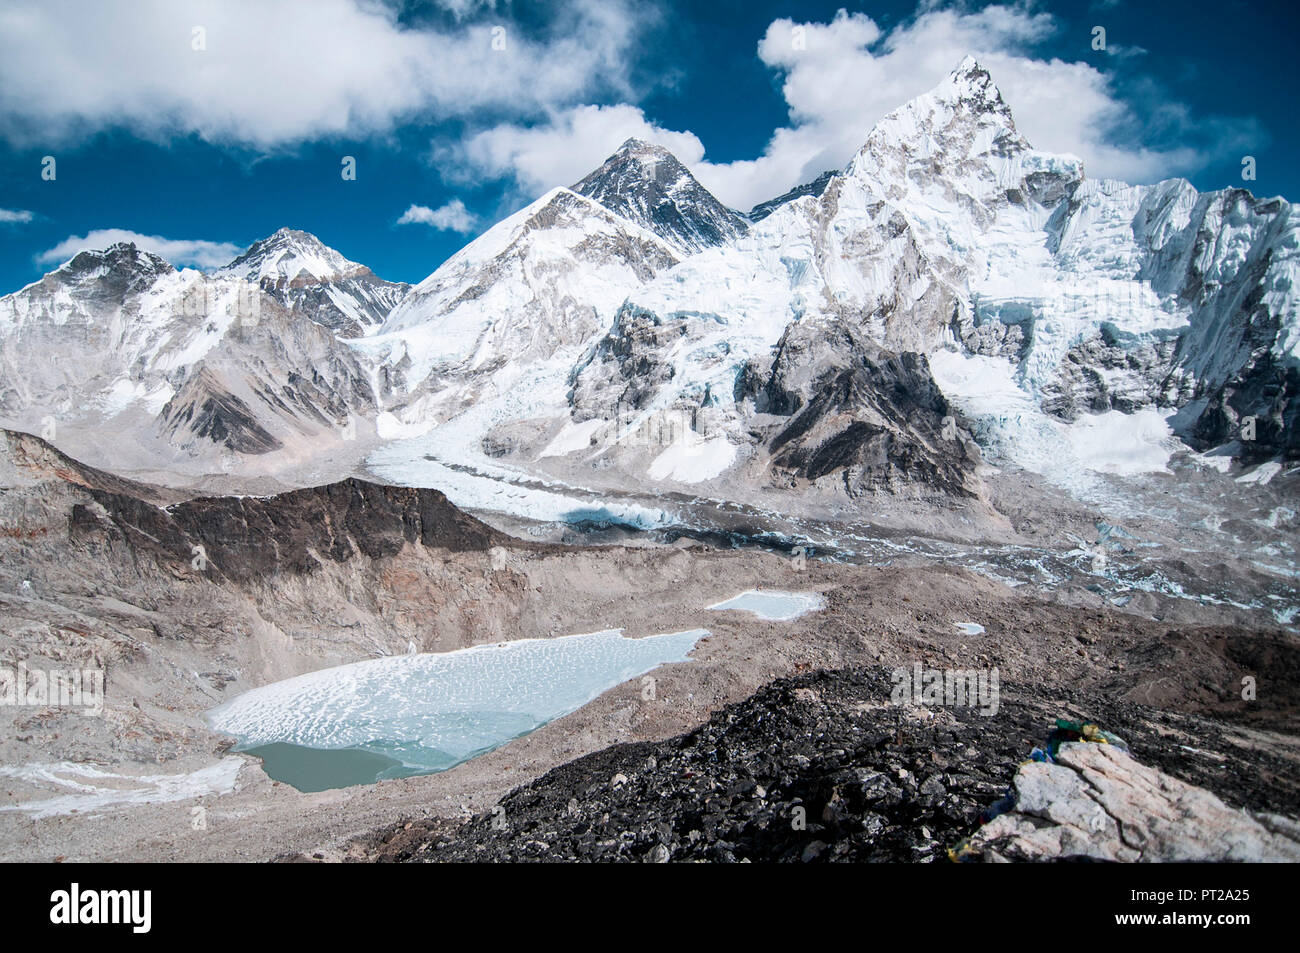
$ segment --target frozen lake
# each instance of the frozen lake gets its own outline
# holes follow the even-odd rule
[[[312,791],[446,770],[581,707],[611,687],[670,662],[682,662],[708,630],[696,629],[632,639],[615,630],[545,639],[520,640],[437,654],[414,654],[370,660],[313,672],[251,690],[207,712],[211,727],[239,739],[238,749],[263,757],[265,773],[300,789]]]
[[[790,592],[758,589],[746,591],[726,601],[707,607],[711,610],[727,610],[748,611],[765,620],[778,621],[789,621],[812,611],[819,611],[825,607],[825,598],[816,592]]]

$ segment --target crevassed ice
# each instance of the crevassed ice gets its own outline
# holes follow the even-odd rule
[[[790,621],[809,612],[825,608],[825,599],[821,594],[813,592],[791,592],[755,589],[747,591],[727,600],[708,607],[711,610],[731,610],[750,611],[762,619],[778,621]]]
[[[666,663],[684,661],[706,630],[698,629],[632,639],[615,630],[545,639],[528,639],[437,654],[403,655],[354,663],[302,675],[248,691],[208,712],[212,728],[236,736],[244,748],[279,742],[319,749],[375,747],[413,767],[443,768],[499,745],[580,707],[611,687]]]

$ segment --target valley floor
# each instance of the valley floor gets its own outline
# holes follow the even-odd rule
[[[738,703],[793,730],[809,715],[779,701],[788,692],[834,685],[824,736],[848,729],[854,706],[879,707],[881,680],[898,667],[998,671],[1006,703],[991,715],[905,704],[876,715],[911,733],[911,759],[930,741],[938,758],[956,757],[946,725],[971,749],[973,787],[942,780],[957,806],[892,843],[890,859],[934,859],[972,831],[976,802],[1005,785],[1056,718],[1092,718],[1132,741],[1138,760],[1213,791],[1230,806],[1300,816],[1300,637],[1296,632],[1294,472],[1247,484],[1183,461],[1101,508],[1061,498],[1024,472],[990,472],[984,513],[912,502],[930,515],[920,522],[867,501],[822,500],[821,510],[786,517],[761,504],[666,497],[676,522],[653,529],[532,522],[517,515],[469,516],[437,492],[351,480],[270,496],[226,495],[195,499],[82,466],[29,435],[6,433],[0,459],[0,664],[105,672],[104,710],[95,718],[67,708],[0,706],[0,859],[138,861],[400,858],[467,850],[512,857],[519,845],[482,832],[483,819],[506,793],[537,781],[543,807],[562,793],[590,813],[591,785],[631,771],[619,745],[666,744],[690,762],[701,755],[699,739],[673,742]],[[273,781],[206,723],[205,712],[252,688],[345,663],[415,652],[442,652],[510,640],[622,629],[628,637],[707,629],[687,661],[656,668],[652,693],[639,678],[617,685],[574,712],[443,773],[307,794]],[[822,595],[826,607],[784,622],[709,607],[754,588]],[[696,819],[633,813],[628,820],[679,827]],[[796,844],[784,841],[752,856],[788,859]],[[703,857],[697,841],[655,845]],[[596,847],[579,837],[565,848],[588,857]],[[526,807],[533,825],[555,826],[555,819]],[[738,781],[695,766],[725,788]],[[871,856],[859,842],[842,856]]]
[[[875,568],[813,563],[797,571],[788,559],[757,552],[719,552],[696,548],[654,553],[650,562],[672,562],[681,597],[639,599],[634,578],[649,568],[645,551],[601,550],[608,576],[623,585],[598,604],[558,590],[537,598],[563,600],[565,622],[575,631],[605,628],[616,610],[631,636],[707,625],[712,634],[697,647],[692,661],[659,669],[654,700],[644,700],[639,682],[624,683],[564,718],[446,773],[307,795],[265,778],[255,762],[246,759],[232,792],[151,804],[82,810],[37,819],[13,807],[42,798],[36,787],[8,778],[0,788],[0,858],[24,860],[267,860],[287,854],[338,860],[391,854],[367,832],[412,821],[424,832],[434,820],[486,813],[503,794],[565,763],[620,743],[658,741],[698,727],[722,706],[742,700],[773,680],[849,666],[999,667],[1009,702],[980,729],[1001,740],[1001,747],[977,751],[979,774],[1006,784],[1018,762],[1050,729],[1050,716],[1116,717],[1115,731],[1165,736],[1160,763],[1215,790],[1229,802],[1294,815],[1300,811],[1300,654],[1294,637],[1281,631],[1248,631],[1231,624],[1186,625],[1150,621],[1106,603],[1086,590],[1060,592],[1053,602],[953,568]],[[828,608],[788,622],[762,621],[745,612],[705,612],[705,607],[750,586],[823,592]],[[197,732],[151,773],[190,771],[220,762],[216,736]],[[1240,699],[1240,678],[1255,672],[1261,680],[1258,702]],[[966,831],[932,828],[933,851],[953,846],[944,839]],[[1154,728],[1148,710],[1192,717],[1155,719],[1175,728]],[[982,624],[985,633],[967,636],[955,623]],[[1196,729],[1200,717],[1215,730]]]

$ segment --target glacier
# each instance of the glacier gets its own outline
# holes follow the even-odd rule
[[[213,274],[184,271],[128,246],[84,254],[0,303],[0,367],[13,385],[0,393],[0,418],[25,431],[56,418],[59,444],[115,472],[163,470],[194,486],[221,472],[274,487],[359,472],[401,484],[439,487],[464,506],[542,521],[598,519],[655,529],[673,522],[665,498],[697,495],[799,516],[812,496],[868,512],[866,496],[983,498],[979,460],[1030,471],[1090,502],[1110,499],[1118,481],[1168,473],[1181,454],[1266,487],[1294,456],[1300,388],[1300,229],[1288,203],[1233,189],[1201,194],[1181,178],[1141,186],[1088,178],[1078,157],[1041,152],[1024,139],[989,72],[970,57],[932,90],[884,116],[845,167],[766,205],[749,221],[722,206],[666,151],[632,139],[578,184],[555,188],[483,233],[412,288],[384,282],[306,233],[283,228]],[[685,422],[667,439],[646,439],[667,419]],[[951,416],[962,433],[945,438]]]

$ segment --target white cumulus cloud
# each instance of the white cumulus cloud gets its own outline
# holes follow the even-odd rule
[[[989,6],[977,12],[923,7],[921,14],[885,32],[865,14],[840,12],[828,23],[799,23],[784,18],[771,23],[758,47],[761,61],[784,75],[782,91],[789,109],[791,124],[775,131],[762,155],[756,160],[718,165],[701,164],[695,171],[706,186],[744,207],[825,171],[842,167],[861,145],[872,126],[888,112],[937,85],[967,54],[972,54],[987,68],[1013,111],[1019,130],[1037,149],[1080,156],[1090,176],[1145,182],[1193,171],[1211,157],[1191,145],[1145,146],[1143,122],[1117,93],[1109,77],[1090,63],[1039,58],[1033,50],[1059,28],[1053,16],[1020,6]],[[1191,130],[1190,119],[1174,136]],[[795,39],[802,30],[802,50]]]
[[[626,91],[627,52],[638,25],[625,0],[576,0],[556,8],[544,31],[482,19],[448,28],[407,28],[398,22],[395,5],[365,0],[139,0],[7,0],[0,8],[0,137],[16,143],[74,141],[102,128],[123,127],[154,140],[194,133],[210,141],[269,148],[327,136],[383,134],[405,119],[445,119],[491,110],[506,115],[526,115],[589,97],[598,90]],[[468,15],[481,5],[466,1],[447,4],[455,12]]]
[[[475,227],[477,220],[460,199],[454,199],[437,209],[412,204],[398,220],[396,224],[421,224],[428,225],[436,229],[461,233],[471,232]]]
[[[143,234],[125,229],[96,229],[83,236],[71,236],[35,257],[39,264],[63,263],[82,251],[103,249],[114,244],[124,242],[132,243],[139,249],[158,255],[174,265],[189,265],[202,269],[216,268],[227,264],[244,251],[244,246],[232,243],[201,240],[181,240]]]
[[[512,176],[526,192],[538,193],[558,185],[571,185],[604,162],[626,140],[634,137],[663,146],[688,165],[701,161],[705,147],[694,133],[669,131],[649,122],[639,108],[625,104],[607,106],[585,105],[552,114],[548,122],[532,126],[506,123],[478,133],[462,141],[434,150],[443,172],[453,179],[485,174],[494,177]]]
[[[0,224],[6,224],[27,223],[33,220],[34,216],[31,211],[23,210],[12,210],[0,208]]]
[[[1012,109],[1020,131],[1037,149],[1080,156],[1089,175],[1145,182],[1190,172],[1210,161],[1214,150],[1238,148],[1251,127],[1247,122],[1197,119],[1185,105],[1167,102],[1144,119],[1119,93],[1108,76],[1091,63],[1039,57],[1034,50],[1061,27],[1051,15],[1025,6],[992,5],[973,12],[965,8],[939,9],[926,1],[914,17],[886,30],[865,14],[841,11],[826,24],[779,19],[771,23],[757,46],[761,61],[780,75],[790,122],[774,131],[760,157],[721,164],[708,162],[702,141],[692,132],[660,128],[635,105],[575,106],[552,110],[545,123],[505,122],[435,153],[452,167],[451,175],[511,176],[530,193],[579,179],[631,134],[668,147],[727,205],[745,210],[827,170],[842,168],[861,146],[873,125],[889,112],[937,85],[969,53],[989,70]],[[1212,127],[1213,136],[1192,134]]]

